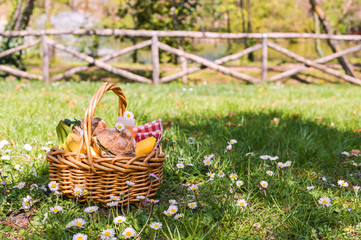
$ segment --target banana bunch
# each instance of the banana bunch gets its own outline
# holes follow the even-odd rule
[[[72,129],[71,124],[70,124],[65,121],[61,120],[58,124],[56,128],[56,130],[58,138],[58,146],[63,146],[67,139],[68,135],[72,133]]]

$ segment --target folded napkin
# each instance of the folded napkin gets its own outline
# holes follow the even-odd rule
[[[133,130],[135,134],[135,138],[136,142],[143,140],[152,136],[153,136],[158,139],[157,140],[156,144],[153,150],[157,148],[162,137],[163,130],[162,126],[162,122],[161,119],[160,119],[153,121],[137,127],[133,128]]]

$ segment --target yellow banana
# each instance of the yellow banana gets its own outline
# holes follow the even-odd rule
[[[80,146],[81,141],[81,137],[73,133],[72,133],[67,136],[66,143],[67,146],[71,152],[77,152]],[[83,145],[81,150],[79,151],[84,154],[86,153],[86,147],[87,146]]]
[[[138,142],[136,145],[136,155],[144,154],[148,154],[151,153],[155,145],[157,140],[154,136],[148,138]]]

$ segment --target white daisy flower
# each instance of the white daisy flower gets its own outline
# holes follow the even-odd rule
[[[281,162],[278,162],[277,165],[281,168],[285,167],[283,166],[285,165]]]
[[[32,206],[31,196],[27,195],[27,197],[25,198],[23,198],[23,202],[22,204],[23,208],[27,210],[30,209],[31,205]]]
[[[341,153],[342,155],[349,156],[351,154],[349,152],[345,151]]]
[[[208,157],[211,159],[212,159],[216,156],[214,154],[210,154]]]
[[[355,162],[353,162],[353,166],[357,166],[356,167],[359,165]]]
[[[232,145],[237,143],[237,140],[235,139],[231,139],[228,144],[231,144]]]
[[[189,208],[194,209],[197,207],[197,202],[191,202],[187,204]]]
[[[31,151],[32,150],[32,146],[29,144],[25,144],[23,148],[27,151]]]
[[[114,237],[115,231],[112,229],[107,229],[103,230],[101,234],[101,238],[102,240],[106,240],[112,237]]]
[[[76,240],[87,240],[88,237],[86,237],[88,236],[82,233],[78,233],[72,236],[74,237],[71,239]]]
[[[231,151],[232,149],[232,145],[230,144],[226,146],[226,150]]]
[[[233,180],[233,181],[238,179],[238,175],[234,173],[230,175],[230,179]]]
[[[193,167],[194,165],[192,163],[188,163],[185,165]]]
[[[230,194],[233,194],[234,192],[232,188],[229,189]]]
[[[168,201],[170,202],[169,203],[172,205],[177,205],[178,203],[176,200],[172,199]]]
[[[279,159],[279,157],[277,156],[273,156],[275,157],[270,157],[269,160],[274,161]]]
[[[274,174],[274,172],[272,171],[268,171],[270,170],[266,171],[266,174],[270,176],[273,176]]]
[[[113,202],[108,202],[106,205],[111,207],[116,206],[120,203],[116,202],[112,201]]]
[[[313,186],[308,186],[306,187],[308,191],[309,189],[309,191],[315,189],[315,187]]]
[[[255,155],[254,154],[253,152],[248,152],[250,153],[246,153],[245,156]]]
[[[44,219],[42,220],[42,224],[46,224],[45,223],[48,217],[48,213],[47,211],[44,215]]]
[[[136,184],[134,182],[130,181],[126,181],[126,184],[130,187],[134,186]]]
[[[50,212],[57,214],[58,213],[62,211],[63,211],[63,207],[61,206],[56,206],[54,207],[50,207]]]
[[[45,192],[47,192],[47,187],[46,189],[45,185],[41,185],[39,188],[43,190]]]
[[[88,207],[87,207],[83,210],[87,213],[92,213],[96,212],[99,208],[100,207],[94,206],[90,206]]]
[[[126,118],[130,119],[134,119],[134,114],[130,111],[125,111],[123,116]]]
[[[184,164],[182,162],[178,162],[180,163],[177,163],[176,167],[177,165],[177,168],[181,169],[184,168]]]
[[[56,181],[53,181],[49,182],[48,186],[50,190],[54,192],[58,190],[59,188],[59,186],[57,182]]]
[[[1,140],[0,143],[0,148],[1,150],[4,146],[9,144],[9,141],[8,141],[4,139],[5,140]]]
[[[121,199],[119,197],[112,194],[109,196],[111,200],[112,199],[114,201],[118,201]]]
[[[225,175],[223,171],[221,171],[216,175],[219,177],[223,178]]]
[[[150,228],[157,230],[161,228],[162,228],[162,223],[158,222],[153,222],[150,224]]]
[[[168,213],[169,211],[172,215],[175,214],[178,210],[178,209],[177,205],[170,205],[167,211]]]
[[[236,184],[237,187],[241,187],[244,183],[243,181],[237,181]]]
[[[19,183],[16,187],[19,189],[23,189],[25,187],[26,183],[27,182],[22,181],[20,182]]]
[[[126,239],[129,238],[134,237],[136,235],[136,231],[131,227],[127,227],[122,233],[122,234]]]
[[[207,183],[213,181],[215,179],[212,177],[210,177],[209,180],[206,181]]]
[[[23,167],[21,165],[17,164],[17,166],[16,164],[14,168],[17,170],[21,172],[23,171]]]
[[[262,187],[263,188],[267,188],[268,186],[268,182],[266,181],[261,181],[260,184]]]
[[[37,176],[37,172],[35,168],[33,166],[32,170],[32,174],[35,176]]]
[[[214,178],[215,174],[216,173],[208,172],[207,175],[208,177],[213,178]]]
[[[343,180],[340,180],[337,182],[339,186],[340,185],[342,187],[348,187],[349,184],[347,184],[349,183]]]
[[[74,226],[74,222],[72,221],[70,221],[66,226],[66,228],[70,228],[70,227]]]
[[[83,195],[83,189],[79,187],[77,185],[75,186],[73,192],[74,190],[74,195],[77,197],[79,197]]]
[[[10,156],[9,155],[5,155],[1,157],[1,160],[5,160],[6,161],[10,160]]]
[[[114,217],[113,223],[118,224],[119,223],[123,223],[128,219],[124,216],[119,216],[115,218]]]
[[[44,147],[46,146],[40,148],[42,149],[40,150],[48,152],[50,151],[50,148],[48,147]]]
[[[178,219],[183,217],[184,216],[183,212],[182,214],[176,214],[174,217],[174,219]]]
[[[124,130],[125,128],[125,127],[124,123],[118,122],[117,124],[116,122],[115,128],[120,132]]]
[[[287,161],[284,163],[285,167],[290,167],[292,163],[292,161]]]
[[[244,209],[247,205],[247,201],[243,199],[239,199],[237,202],[237,206],[244,207]]]
[[[44,144],[46,145],[52,145],[54,143],[51,141],[49,141]]]
[[[174,215],[172,213],[168,211],[164,211],[163,214],[169,216]]]
[[[33,189],[38,189],[39,188],[37,184],[33,183],[35,184],[31,184],[30,187],[30,191],[35,190]]]
[[[193,191],[197,190],[198,188],[198,186],[194,184],[190,185],[188,188],[188,190]]]
[[[80,228],[84,228],[84,226],[86,223],[86,221],[82,218],[79,218],[75,219],[71,222],[73,222],[73,226],[80,227]]]
[[[212,160],[208,158],[204,159],[203,162],[204,166],[207,166],[212,164]]]
[[[145,196],[136,196],[136,199],[140,200],[144,200],[145,198]]]
[[[261,154],[260,159],[265,160],[267,160],[271,158],[271,156],[269,155],[262,155]]]
[[[326,181],[328,180],[324,177],[322,177],[321,179],[322,181]]]
[[[193,195],[186,195],[186,197],[191,198],[195,198],[195,196]]]
[[[318,202],[320,204],[324,205],[328,207],[331,205],[331,201],[329,197],[323,197],[319,199]]]
[[[355,226],[355,228],[359,228],[357,229],[361,228],[361,222],[359,223]]]

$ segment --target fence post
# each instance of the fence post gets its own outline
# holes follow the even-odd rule
[[[48,45],[46,41],[46,38],[45,31],[42,31],[42,37],[41,35],[42,43],[42,66],[43,76],[43,80],[45,83],[49,83],[50,82],[49,75],[49,50]]]
[[[152,52],[152,56],[153,72],[153,76],[152,74],[153,80],[153,84],[155,84],[155,85],[159,83],[159,56],[158,39],[157,34],[154,30],[152,38],[152,48],[151,46]]]
[[[179,57],[179,58],[181,65],[181,70],[182,72],[186,72],[187,70],[187,59],[182,56],[183,57]],[[183,75],[185,76],[182,76],[182,81],[185,85],[188,82],[187,75]],[[179,50],[183,51],[183,49],[182,45],[179,45]]]
[[[265,33],[263,34],[262,47],[262,76],[261,80],[264,81],[266,81],[267,77],[267,58],[268,60],[267,53],[267,34]]]

